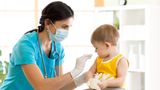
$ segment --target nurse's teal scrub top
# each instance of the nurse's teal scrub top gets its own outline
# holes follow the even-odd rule
[[[25,76],[22,69],[21,65],[26,64],[37,64],[41,71],[44,76],[44,68],[42,64],[42,59],[40,55],[40,49],[38,45],[38,41],[37,34],[38,36],[37,32],[33,31],[35,32],[28,33],[23,36],[14,47],[13,50],[13,51],[10,57],[10,62],[9,71],[7,76],[0,88],[0,90],[34,90],[33,88]],[[45,63],[47,74],[49,78],[54,78],[56,73],[55,66],[62,65],[64,56],[64,49],[60,43],[61,42],[56,42],[55,44],[57,52],[59,53],[59,61],[58,59],[58,55],[55,54],[54,42],[53,44],[52,42],[52,47],[50,56],[47,56],[44,51],[42,48],[42,53]]]

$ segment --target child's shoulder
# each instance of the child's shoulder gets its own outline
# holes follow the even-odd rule
[[[120,55],[122,55],[119,59],[117,64],[122,63],[127,63],[129,67],[129,63],[128,58],[127,58],[122,54]]]
[[[128,60],[124,54],[120,53],[116,56],[116,57],[120,59],[121,61],[121,59]]]
[[[97,62],[101,62],[102,60],[102,58],[98,56],[97,56],[95,60]]]
[[[98,56],[97,55],[96,60],[98,59],[102,59],[102,58]]]
[[[121,54],[119,55],[121,55],[120,60],[128,61],[128,59],[125,55]]]

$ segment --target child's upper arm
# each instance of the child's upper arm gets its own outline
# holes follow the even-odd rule
[[[91,66],[86,75],[86,79],[87,81],[91,78],[93,78],[95,73],[96,73],[96,60],[92,66]]]
[[[94,73],[96,73],[96,59],[95,61],[89,70],[89,72]]]
[[[118,63],[117,66],[117,78],[123,78],[124,81],[127,74],[129,64],[127,59],[125,58],[121,58]]]

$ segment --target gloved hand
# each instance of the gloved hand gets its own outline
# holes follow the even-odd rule
[[[86,82],[88,81],[85,79],[86,75],[86,72],[80,75],[74,79],[74,82],[76,86],[77,87],[81,85]]]
[[[101,90],[99,86],[98,85],[99,82],[100,84],[100,80],[96,78],[92,78],[88,80],[90,81],[87,82],[87,84],[91,89]]]
[[[87,81],[88,86],[92,89],[100,90],[100,86],[99,88],[98,83],[102,82],[100,80],[102,77],[102,73],[98,74],[97,72],[94,77],[94,78],[89,79],[88,83]]]
[[[76,59],[76,63],[75,67],[71,72],[71,76],[74,78],[82,72],[85,66],[85,64],[86,60],[91,58],[92,55],[90,54],[86,55],[84,55]]]

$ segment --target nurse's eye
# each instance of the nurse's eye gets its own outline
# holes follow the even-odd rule
[[[69,30],[69,26],[67,25],[63,25],[62,28],[66,30]]]

